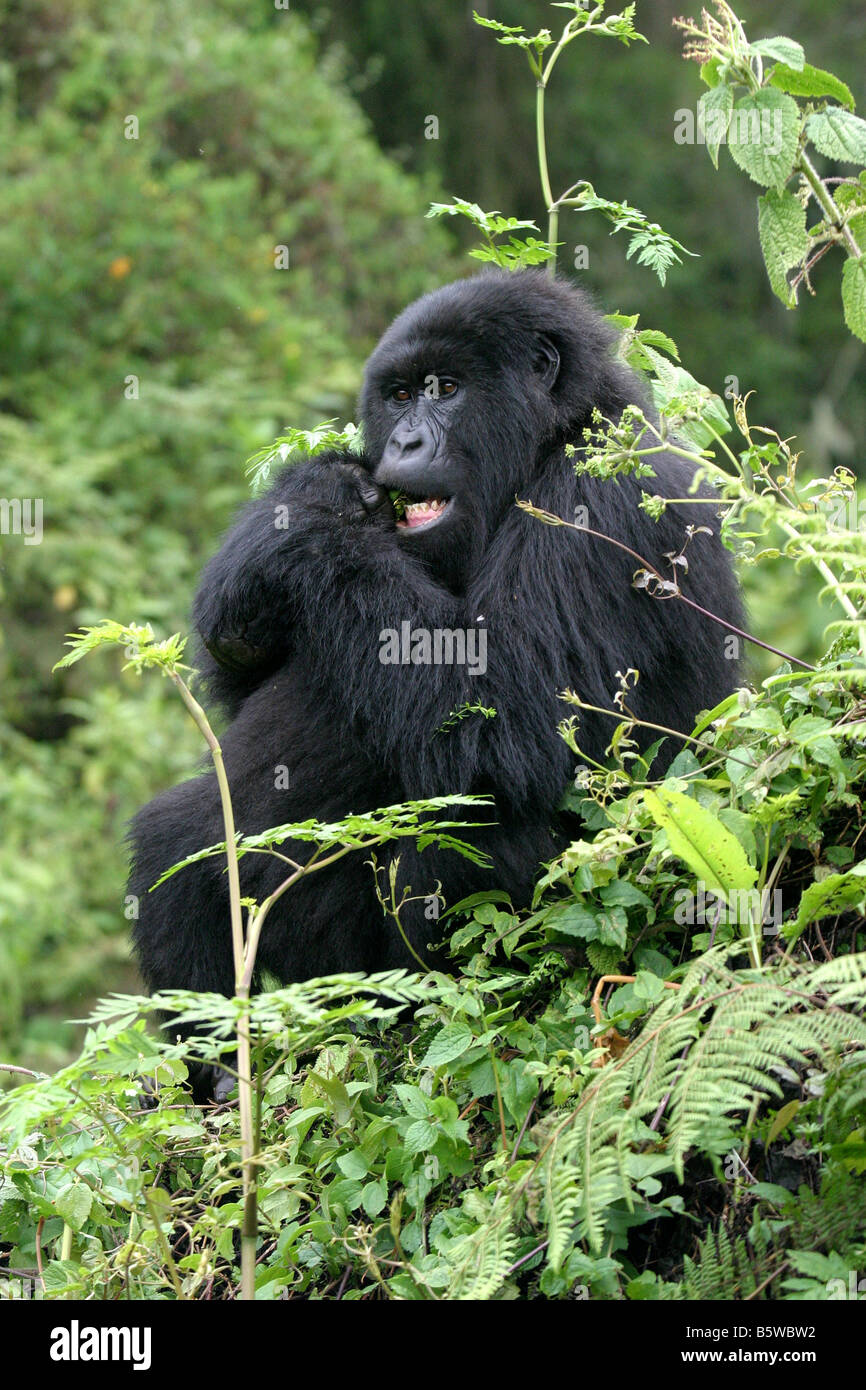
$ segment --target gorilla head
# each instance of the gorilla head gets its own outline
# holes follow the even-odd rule
[[[536,476],[539,459],[564,441],[578,442],[593,407],[620,411],[626,399],[635,399],[635,384],[611,358],[612,335],[578,289],[536,271],[494,271],[440,288],[412,304],[391,324],[367,363],[360,405],[369,466],[378,485],[404,493],[408,504],[399,525],[402,545],[427,559],[434,569],[468,568],[520,491]]]

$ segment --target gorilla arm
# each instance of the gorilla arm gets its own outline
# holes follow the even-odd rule
[[[193,607],[193,618],[200,640],[196,663],[214,697],[234,716],[245,698],[285,661],[291,648],[297,615],[295,572],[301,556],[320,551],[332,554],[346,525],[390,516],[390,500],[354,458],[331,452],[285,470],[266,494],[248,505],[204,570]]]
[[[498,803],[525,812],[531,808],[545,812],[555,801],[569,771],[567,749],[555,730],[561,713],[555,694],[566,682],[555,661],[557,643],[527,624],[488,591],[480,610],[435,581],[422,561],[399,542],[388,497],[363,468],[343,455],[329,454],[288,469],[266,495],[249,506],[206,569],[194,607],[195,622],[205,646],[200,663],[213,693],[234,715],[245,697],[289,657],[293,644],[302,646],[338,718],[351,724],[354,735],[378,764],[393,769],[406,799],[472,790],[494,792]],[[393,632],[402,643],[408,632],[459,634],[463,642],[484,640],[487,663],[414,660],[404,650],[397,665],[382,659],[385,635]],[[443,726],[468,703],[497,710],[493,719],[474,713]]]

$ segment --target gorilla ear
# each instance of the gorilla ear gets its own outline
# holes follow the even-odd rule
[[[532,359],[532,369],[539,377],[546,388],[551,391],[558,377],[560,367],[560,354],[553,344],[547,337],[539,335],[536,341],[536,349]]]

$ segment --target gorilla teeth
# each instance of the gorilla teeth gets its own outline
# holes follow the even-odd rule
[[[406,504],[403,524],[410,526],[420,525],[438,518],[444,510],[447,504],[447,499],[430,498],[419,502]]]

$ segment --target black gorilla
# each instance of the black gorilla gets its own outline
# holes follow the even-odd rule
[[[266,496],[248,506],[205,571],[193,614],[204,646],[198,666],[233,719],[222,740],[238,830],[249,833],[313,816],[325,821],[414,798],[471,790],[494,798],[495,822],[467,833],[493,860],[482,869],[457,854],[399,842],[400,878],[417,895],[433,895],[440,880],[447,904],[484,887],[506,889],[516,904],[525,904],[541,862],[555,853],[554,811],[575,763],[556,726],[568,711],[557,694],[569,686],[591,702],[608,708],[626,667],[639,667],[641,679],[629,703],[645,719],[685,731],[734,687],[736,667],[724,657],[725,631],[676,599],[661,602],[632,587],[636,561],[601,539],[540,523],[514,506],[518,496],[570,520],[585,505],[591,528],[621,540],[668,574],[664,553],[680,551],[688,523],[716,525],[712,507],[675,505],[656,524],[638,506],[642,486],[672,498],[688,495],[692,470],[672,454],[653,457],[656,480],[607,482],[576,474],[563,445],[579,444],[594,407],[611,419],[642,395],[640,385],[611,355],[611,333],[576,288],[532,272],[488,272],[430,293],[404,311],[389,328],[367,364],[361,402],[366,457],[330,453],[286,469]],[[233,991],[227,879],[219,857],[191,865],[150,894],[148,890],[168,865],[224,837],[215,775],[208,772],[157,797],[134,820],[131,891],[141,899],[134,941],[148,986]],[[261,941],[260,963],[285,981],[414,963],[375,898],[371,869],[358,853],[294,886],[273,909]],[[740,623],[740,608],[729,558],[716,537],[699,536],[690,549],[683,592],[728,622]],[[260,901],[282,881],[286,866],[270,856],[248,855],[240,864],[242,894]],[[605,716],[583,717],[579,741],[594,758],[602,757],[615,721]],[[422,954],[437,930],[416,902],[403,920],[410,938]],[[495,717],[448,718],[468,703],[495,708]],[[405,518],[397,522],[388,490],[397,488],[411,499]],[[303,859],[309,850],[288,843],[285,853]]]

